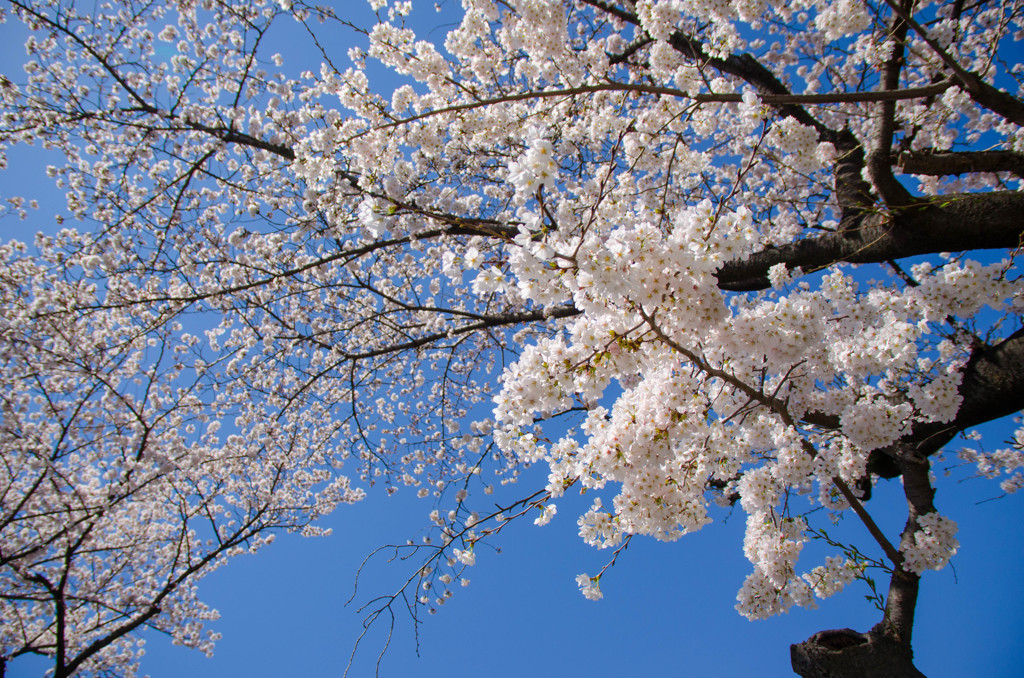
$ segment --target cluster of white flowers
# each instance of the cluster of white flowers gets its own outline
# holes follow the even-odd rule
[[[900,437],[906,428],[913,408],[907,403],[892,403],[881,397],[863,399],[850,406],[843,412],[842,419],[843,432],[852,442],[863,450],[870,451],[887,445]]]
[[[859,33],[870,25],[871,19],[868,9],[863,3],[856,0],[818,0],[815,4],[817,11],[814,21],[815,27],[822,31],[827,40],[836,40],[846,36]]]
[[[795,578],[795,565],[806,539],[803,533],[806,526],[802,519],[794,518],[779,519],[768,513],[758,513],[748,514],[744,542],[744,554],[759,572],[759,576],[781,591]]]
[[[383,212],[388,208],[382,205],[376,200],[372,198],[367,198],[362,201],[358,209],[358,213],[359,221],[366,230],[369,239],[378,238],[382,236],[386,233],[387,229]]]
[[[557,508],[555,504],[547,504],[547,505],[540,507],[541,514],[534,520],[534,524],[540,526],[547,525],[552,519],[557,512]]]
[[[902,568],[916,574],[921,574],[927,569],[939,570],[945,567],[960,546],[955,536],[958,530],[957,523],[932,511],[917,518],[918,530],[913,534],[912,541],[901,546],[901,550],[904,557]]]
[[[454,549],[453,554],[457,561],[467,566],[473,566],[476,562],[476,555],[473,549]]]
[[[912,383],[908,388],[908,395],[913,401],[915,406],[925,421],[947,422],[952,420],[959,409],[963,399],[959,391],[959,387],[963,377],[961,369],[949,369],[949,371],[924,384]],[[955,363],[950,367],[959,367]]]
[[[482,296],[504,289],[505,281],[505,276],[496,266],[489,266],[478,273],[472,285],[472,289],[475,294]]]
[[[636,10],[642,27],[650,36],[659,41],[665,41],[675,32],[682,17],[677,0],[640,0],[636,5]]]
[[[769,136],[769,140],[774,146],[785,154],[783,161],[796,171],[809,174],[822,168],[822,164],[819,152],[818,132],[812,128],[802,124],[793,118],[788,117],[783,119],[774,125]]]
[[[599,600],[604,597],[600,587],[598,577],[592,577],[585,573],[581,573],[576,577],[576,581],[583,595],[589,600]]]
[[[759,566],[755,566],[753,571],[746,579],[737,596],[736,610],[748,619],[763,619],[786,612],[794,606],[814,607],[813,595],[809,586],[801,579],[790,579],[781,589],[766,577]]]
[[[810,572],[803,575],[803,579],[809,584],[817,597],[824,599],[836,594],[856,578],[861,568],[853,561],[840,557],[828,557],[825,565],[816,567]]]
[[[530,138],[526,151],[520,159],[509,164],[509,180],[513,185],[518,193],[531,194],[539,187],[550,188],[554,186],[557,176],[558,168],[554,158],[554,150],[551,142],[538,136]]]
[[[623,536],[622,530],[618,526],[616,518],[611,514],[604,510],[600,498],[597,498],[591,509],[578,519],[580,537],[588,544],[602,548],[612,548],[621,543]]]
[[[1008,494],[1014,493],[1024,487],[1024,457],[1024,426],[1017,429],[1011,441],[1011,446],[999,449],[993,452],[985,452],[969,448],[963,448],[956,453],[962,461],[976,465],[978,474],[985,478],[996,479],[1004,475],[1009,476],[1000,481],[1000,489]]]

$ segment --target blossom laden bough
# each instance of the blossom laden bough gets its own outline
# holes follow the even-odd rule
[[[1023,106],[1017,75],[997,57],[1024,17],[1021,3],[757,2],[463,0],[463,17],[438,46],[416,36],[411,3],[371,1],[376,17],[361,46],[336,54],[316,38],[323,60],[297,76],[285,74],[292,57],[270,51],[265,37],[287,25],[321,37],[348,24],[329,10],[291,1],[113,3],[102,8],[13,0],[7,14],[30,28],[24,74],[3,79],[0,149],[38,142],[67,159],[46,172],[67,197],[59,219],[83,224],[2,249],[3,453],[3,619],[17,619],[0,658],[35,652],[55,658],[55,672],[133,670],[137,660],[119,643],[148,625],[206,651],[213,642],[199,627],[213,615],[194,597],[194,579],[282,529],[317,531],[311,522],[374,485],[406,486],[437,504],[423,566],[387,604],[409,599],[412,614],[441,605],[478,550],[514,518],[557,519],[553,500],[576,490],[596,493],[578,522],[581,539],[619,555],[635,535],[671,542],[713,524],[719,506],[737,505],[747,516],[743,550],[752,569],[737,599],[740,612],[759,619],[836,593],[870,567],[886,570],[894,596],[874,634],[896,642],[908,667],[913,601],[923,570],[943,567],[957,548],[954,525],[935,508],[930,459],[958,433],[1024,407],[1024,343],[1019,265]],[[879,555],[826,539],[837,552],[805,564],[816,509],[859,521]],[[887,535],[870,515],[877,479],[900,476],[912,518],[901,535]],[[541,488],[490,513],[473,511],[473,501],[494,491],[482,472],[496,469],[507,486],[536,463],[548,466]],[[1019,444],[1006,451],[962,453],[983,475],[1016,474]],[[102,601],[112,612],[108,627],[89,626],[87,606],[67,606],[67,595]],[[111,589],[76,573],[115,571],[122,555],[134,564]],[[377,87],[368,69],[377,61],[403,78],[389,93]],[[607,569],[576,579],[584,596],[597,600]],[[53,582],[85,582],[73,593]]]

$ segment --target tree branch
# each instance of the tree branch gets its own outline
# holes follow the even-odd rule
[[[897,130],[895,101],[884,101],[877,104],[878,111],[876,128],[871,149],[867,156],[866,165],[871,181],[887,205],[891,207],[905,206],[913,203],[914,199],[906,188],[894,177],[890,161],[893,137]],[[897,18],[894,22],[890,32],[890,39],[893,44],[893,50],[882,70],[880,88],[885,91],[898,89],[902,68],[905,62],[904,56],[908,26],[904,20]],[[913,4],[913,0],[902,0],[907,7]]]
[[[456,104],[380,124],[372,129],[386,129],[400,126],[439,115],[476,109],[497,104],[536,99],[577,96],[602,92],[622,92],[671,96],[690,100],[696,103],[742,103],[742,93],[692,93],[673,87],[607,81],[602,83],[563,88],[523,92]],[[799,116],[795,111],[803,111],[797,104],[820,105],[843,103],[863,103],[907,100],[926,97],[941,93],[951,86],[947,80],[929,86],[887,91],[838,92],[823,94],[791,94],[783,86],[781,92],[760,94],[761,101],[785,111],[803,123],[827,134],[831,132],[805,112]],[[370,129],[352,136],[349,141],[366,134]],[[751,56],[750,61],[760,69],[764,69]],[[766,75],[774,78],[765,68]]]
[[[925,203],[888,214],[869,214],[860,230],[851,236],[835,233],[806,239],[760,251],[741,260],[726,262],[718,272],[719,288],[733,291],[749,291],[770,287],[766,274],[771,266],[784,262],[790,270],[799,266],[806,272],[822,269],[838,262],[861,263],[880,263],[905,257],[955,251],[1013,248],[1019,246],[1024,226],[1020,216],[1024,213],[1024,194],[1009,191],[978,194],[958,194],[936,197]]]
[[[921,38],[954,74],[959,82],[974,101],[1017,125],[1024,125],[1024,102],[1017,98],[983,81],[980,76],[965,69],[929,35],[927,31],[895,0],[884,0]]]
[[[835,189],[835,199],[840,211],[840,232],[853,232],[857,230],[874,201],[870,186],[863,178],[863,172],[865,165],[865,154],[863,146],[854,134],[847,129],[837,133],[824,135],[826,140],[832,143],[836,151],[836,161],[833,169]]]
[[[837,476],[833,476],[832,481],[862,522],[893,564],[898,569],[903,560],[902,555],[885,536],[873,519],[867,512],[862,503],[843,480]]]
[[[931,457],[962,431],[1024,410],[1024,329],[1020,329],[999,343],[976,350],[963,370],[963,376],[959,390],[962,402],[955,418],[949,422],[918,422],[894,445],[872,451],[869,458],[868,471],[888,479],[902,474],[903,470],[899,461],[904,447],[909,447],[922,458]]]
[[[911,174],[937,176],[958,175],[970,173],[1010,172],[1024,179],[1024,153],[1010,151],[993,150],[989,151],[959,152],[948,152],[906,151],[892,157],[890,161],[896,164],[904,173]]]

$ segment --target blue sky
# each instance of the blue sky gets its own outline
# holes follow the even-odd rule
[[[579,571],[596,572],[608,557],[578,540],[572,501],[563,501],[553,523],[541,528],[525,522],[502,534],[500,553],[478,548],[477,564],[467,573],[472,581],[420,627],[418,657],[409,617],[397,617],[395,637],[381,664],[380,676],[486,675],[495,678],[516,678],[535,674],[566,675],[790,676],[789,645],[828,627],[868,630],[880,615],[863,598],[868,589],[858,582],[816,610],[797,610],[769,621],[749,622],[734,611],[735,595],[750,568],[742,554],[743,515],[738,509],[724,525],[719,522],[671,544],[637,539],[603,581],[604,599],[593,603],[580,596],[573,579]],[[362,615],[348,601],[359,562],[375,547],[417,536],[424,525],[431,503],[406,493],[387,499],[377,493],[361,504],[339,510],[326,524],[336,528],[332,537],[314,539],[286,535],[255,556],[238,558],[200,583],[202,598],[224,615],[213,627],[225,634],[211,660],[151,635],[142,669],[154,678],[246,676],[340,676],[361,628]],[[1018,538],[1021,496],[975,504],[993,495],[993,485],[982,480],[940,485],[937,501],[943,512],[959,522],[961,548],[950,569],[925,574],[915,633],[917,665],[930,678],[974,676],[1019,676],[1024,570]],[[357,601],[392,591],[414,568],[410,565],[388,568],[369,566]],[[876,517],[894,530],[903,519],[898,481],[883,482],[870,508]],[[382,625],[361,646],[350,676],[371,676],[385,636]],[[9,675],[18,678],[40,674],[15,662]],[[848,520],[852,535],[863,528]]]
[[[526,520],[501,534],[499,553],[480,547],[469,587],[459,589],[437,615],[425,617],[416,640],[409,617],[398,614],[394,638],[380,664],[380,676],[486,675],[492,678],[516,678],[543,673],[553,675],[790,676],[789,646],[822,629],[849,627],[864,631],[881,616],[864,598],[867,588],[857,583],[816,610],[797,610],[769,621],[749,622],[734,611],[735,596],[750,568],[742,553],[743,513],[718,512],[715,524],[670,545],[637,538],[602,582],[605,599],[593,603],[581,597],[574,580],[578,572],[597,572],[609,557],[582,544],[574,518],[590,504],[567,496],[550,526],[536,528]],[[157,678],[222,676],[341,676],[361,627],[360,602],[395,589],[416,567],[408,562],[386,567],[382,558],[368,565],[355,603],[347,605],[360,562],[377,546],[419,538],[433,504],[406,492],[390,498],[373,491],[366,502],[341,509],[322,524],[335,530],[331,537],[310,540],[287,534],[255,556],[238,557],[200,583],[201,597],[223,615],[212,627],[224,634],[212,659],[174,646],[157,634],[150,634],[141,672]],[[959,523],[961,548],[950,569],[925,574],[915,633],[917,665],[927,676],[1020,676],[1020,631],[1024,626],[1024,553],[1019,538],[1023,496],[986,501],[1000,492],[993,482],[963,479],[963,474],[941,480],[936,500],[941,512]],[[897,533],[905,517],[898,481],[882,481],[869,508],[890,534]],[[384,640],[385,626],[377,626],[360,647],[350,676],[371,676]],[[27,657],[8,666],[10,678],[42,675],[46,663]],[[0,194],[24,193],[16,176],[25,176],[24,165],[0,174]],[[523,495],[547,476],[541,468],[526,474],[517,489]],[[352,21],[368,27],[371,19],[365,3],[352,1]],[[861,544],[869,543],[861,525],[849,520],[840,528]],[[4,41],[3,68],[18,56],[17,41]],[[990,426],[992,443],[1010,436],[1010,425]],[[436,26],[451,15],[436,16],[425,4],[422,21]],[[19,235],[10,219],[0,226],[1,237]]]

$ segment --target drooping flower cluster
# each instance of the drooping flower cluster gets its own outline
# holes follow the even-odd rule
[[[955,536],[958,530],[957,523],[934,512],[933,512],[917,517],[918,529],[913,535],[912,541],[903,547],[902,552],[904,557],[903,568],[910,572],[920,574],[927,569],[939,570],[943,568],[959,548],[959,543]]]
[[[534,138],[529,140],[527,150],[521,159],[512,162],[509,166],[509,180],[518,192],[527,195],[531,195],[540,187],[550,188],[554,187],[557,176],[557,166],[554,159],[554,151],[552,143],[542,138]]]
[[[576,579],[577,583],[580,588],[582,594],[589,600],[599,600],[604,597],[600,589],[598,578],[589,576],[585,573],[581,573]]]

